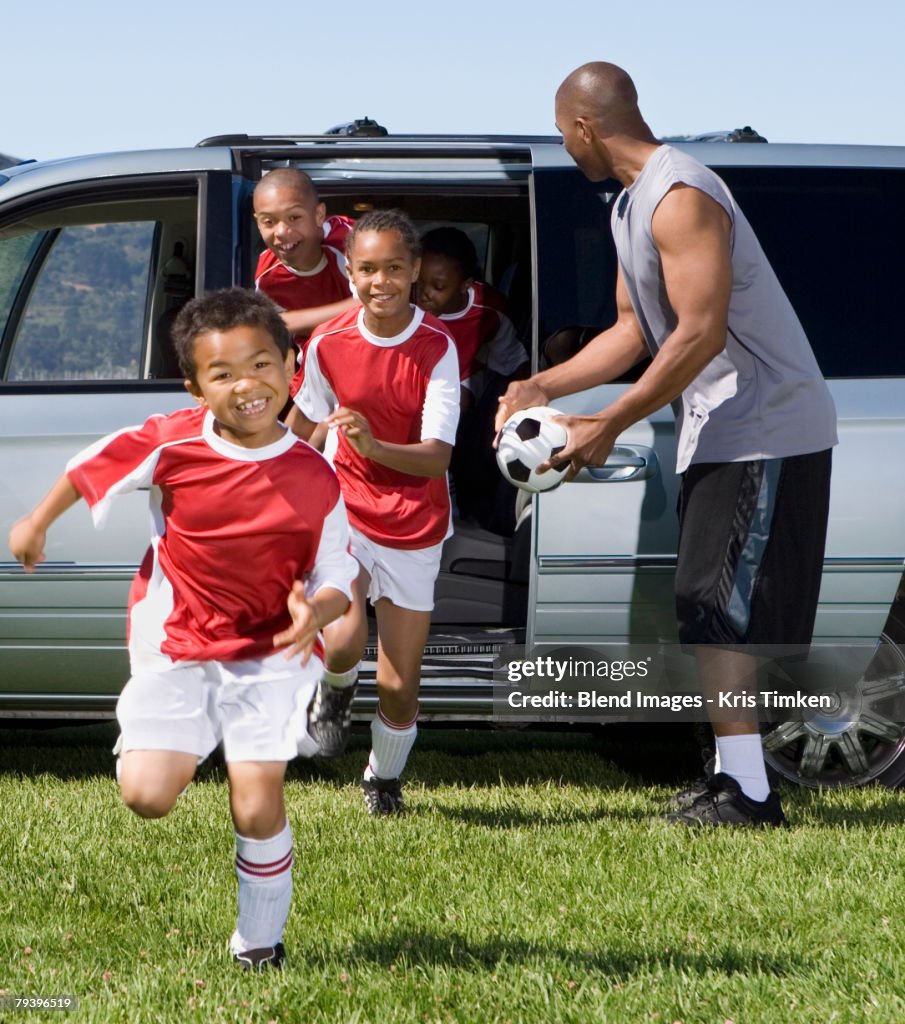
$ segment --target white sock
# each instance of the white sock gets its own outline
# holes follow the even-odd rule
[[[357,680],[360,662],[345,672],[333,672],[326,668],[324,669],[323,678],[330,686],[336,689],[343,689],[353,684]]]
[[[284,829],[274,837],[262,840],[247,838],[236,833],[236,871],[239,883],[238,900],[238,923],[230,943],[233,952],[242,952],[274,945],[281,940],[291,903],[293,847],[291,830],[287,819]]]
[[[397,779],[401,775],[417,735],[417,714],[411,722],[399,725],[388,721],[383,715],[378,705],[377,715],[371,724],[372,748],[365,774],[365,778]]]
[[[767,778],[760,734],[748,734],[716,737],[717,759],[718,770],[734,778],[738,783],[743,793],[752,800],[761,801],[767,800],[770,790]]]

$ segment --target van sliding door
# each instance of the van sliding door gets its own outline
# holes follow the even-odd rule
[[[633,643],[669,642],[675,638],[673,583],[677,540],[674,418],[668,407],[633,426],[621,436],[606,467],[583,471],[577,480],[534,498],[534,547],[527,641],[534,644]],[[575,167],[565,165],[561,147],[538,147],[533,151],[532,214],[535,250],[535,292],[539,366],[544,364],[545,341],[555,332],[575,325],[603,330],[615,320],[615,255],[609,229],[609,211],[620,186],[612,181],[591,185]],[[554,403],[563,412],[582,414],[598,411],[619,396],[629,384],[624,382],[592,388]]]

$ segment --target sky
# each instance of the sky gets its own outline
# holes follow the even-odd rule
[[[808,0],[638,1],[622,8],[599,0],[463,0],[459,3],[360,2],[256,4],[226,0],[204,5],[191,0],[159,0],[141,5],[105,0],[16,2],[7,4],[2,21],[4,97],[0,115],[0,152],[40,160],[92,152],[193,145],[204,137],[222,133],[307,134],[367,115],[397,133],[552,134],[554,91],[568,72],[589,60],[606,60],[624,67],[636,81],[642,111],[655,135],[691,134],[750,125],[773,142],[905,144],[905,2],[862,0],[857,4]]]

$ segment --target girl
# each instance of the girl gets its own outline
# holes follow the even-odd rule
[[[403,812],[400,776],[416,737],[421,660],[427,638],[442,545],[452,531],[447,473],[455,437],[459,410],[459,373],[455,345],[440,321],[409,303],[420,268],[420,241],[412,222],[399,210],[372,211],[358,221],[346,244],[347,269],[362,304],[315,329],[307,349],[304,380],[288,422],[306,440],[321,420],[336,431],[335,465],[352,527],[352,552],[361,564],[355,607],[326,633],[330,687],[322,687],[312,711],[312,733],[327,747],[330,737],[317,737],[318,722],[330,730],[339,703],[344,703],[346,729],[355,671],[366,637],[364,594],[375,607],[378,636],[377,680],[378,712],[371,726],[372,748],[362,784],[367,810],[376,816]]]

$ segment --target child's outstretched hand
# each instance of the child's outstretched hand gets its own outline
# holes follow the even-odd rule
[[[288,608],[294,624],[288,629],[274,637],[274,648],[288,646],[285,656],[288,661],[301,654],[301,664],[306,665],[310,657],[321,627],[316,610],[306,597],[304,584],[298,580],[294,582],[287,601]]]
[[[28,573],[34,572],[35,565],[45,561],[46,530],[36,527],[30,515],[17,521],[10,530],[8,541],[11,552]]]
[[[360,413],[346,407],[338,407],[324,422],[329,426],[334,426],[340,430],[353,449],[365,458],[370,458],[376,447],[377,443],[372,435],[370,426],[367,419]]]

